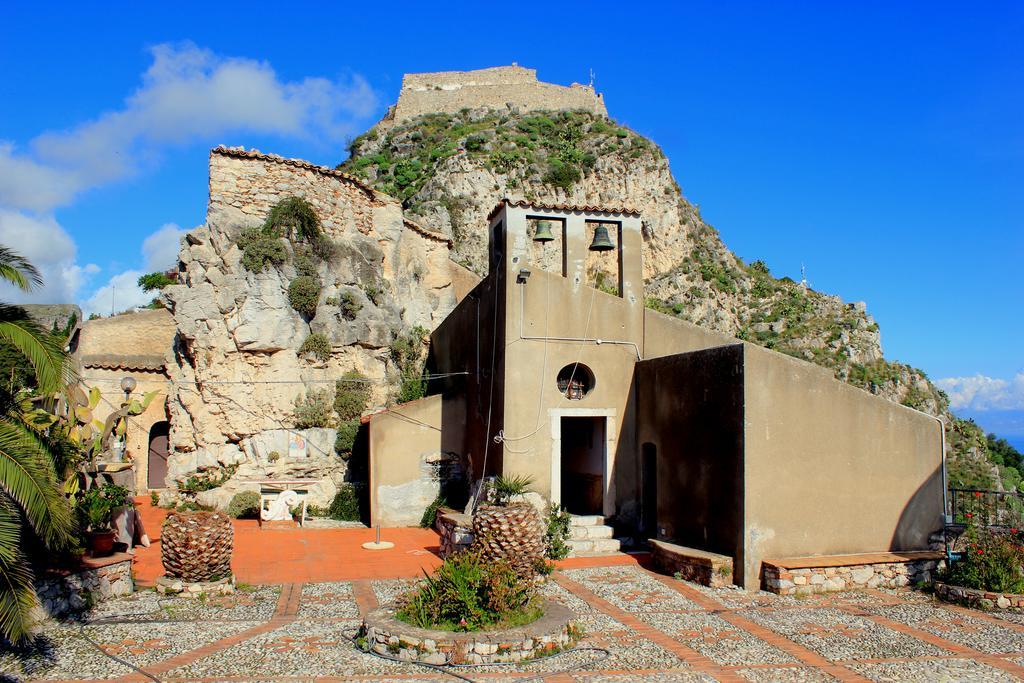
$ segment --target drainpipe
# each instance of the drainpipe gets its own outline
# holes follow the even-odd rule
[[[619,340],[611,340],[596,338],[574,337],[536,336],[528,336],[524,335],[523,324],[523,320],[525,316],[525,282],[523,282],[520,292],[521,296],[519,335],[521,340],[552,341],[558,341],[584,343],[593,343],[597,345],[605,344],[631,346],[636,353],[637,361],[642,360],[642,356],[638,346],[635,342]]]

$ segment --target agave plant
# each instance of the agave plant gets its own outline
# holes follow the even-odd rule
[[[61,493],[54,462],[57,456],[50,440],[41,435],[38,426],[28,420],[19,396],[4,388],[0,393],[0,635],[14,642],[22,641],[28,636],[30,611],[36,602],[30,565],[22,550],[27,533],[36,536],[48,551],[57,551],[66,546],[73,537],[74,525],[67,500]],[[0,342],[20,354],[31,368],[32,387],[37,396],[57,396],[71,379],[69,365],[60,344],[36,323],[19,307],[0,302]],[[0,279],[26,291],[42,284],[41,276],[31,263],[10,249],[0,246]]]

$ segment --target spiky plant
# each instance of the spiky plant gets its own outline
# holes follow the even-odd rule
[[[37,601],[33,586],[33,576],[28,560],[22,551],[28,534],[37,537],[49,552],[58,552],[71,541],[74,525],[68,503],[61,491],[54,464],[59,457],[51,443],[32,428],[13,388],[1,388],[0,393],[0,635],[14,642],[24,641],[30,632],[29,614]],[[38,326],[20,307],[0,303],[0,343],[24,358],[31,371],[32,390],[38,395],[53,396],[64,388],[70,373],[66,357],[57,341]],[[26,292],[43,283],[40,274],[27,260],[8,248],[0,246],[0,278]]]
[[[527,493],[533,481],[531,477],[520,475],[502,475],[495,479],[491,488],[495,504],[481,504],[473,514],[474,547],[487,559],[497,561],[503,560],[509,562],[521,576],[532,575],[543,562],[546,547],[545,526],[536,508],[528,502],[511,502],[517,497]]]
[[[164,568],[168,575],[189,582],[218,580],[229,576],[233,547],[233,528],[230,519],[223,513],[200,511],[196,512],[172,512],[166,518],[161,531],[161,557]]]

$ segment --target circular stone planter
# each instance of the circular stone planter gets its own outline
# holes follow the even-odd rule
[[[188,582],[178,578],[165,575],[158,578],[155,583],[157,592],[161,594],[172,595],[189,598],[197,598],[210,595],[227,595],[235,592],[235,579],[234,574],[216,581]]]
[[[944,601],[984,610],[999,609],[1024,608],[1024,595],[1018,594],[1005,594],[957,586],[936,582],[933,587],[937,597]]]
[[[506,662],[518,662],[541,657],[572,647],[578,638],[578,633],[572,623],[576,616],[572,611],[560,604],[543,600],[543,616],[530,624],[506,630],[461,632],[422,629],[398,620],[394,607],[385,607],[371,611],[364,620],[360,635],[365,641],[363,647],[379,654],[392,656],[407,661],[416,661],[428,664],[488,664]]]

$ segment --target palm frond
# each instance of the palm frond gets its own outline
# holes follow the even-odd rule
[[[42,276],[36,268],[25,258],[10,248],[0,245],[0,279],[5,280],[23,290],[28,291],[43,284]]]
[[[67,500],[61,495],[51,456],[44,443],[26,427],[10,419],[2,418],[0,422],[0,493],[6,494],[21,510],[32,529],[50,549],[61,548],[70,540],[74,530],[74,523]]]
[[[57,393],[72,377],[71,366],[59,342],[28,317],[24,310],[17,306],[0,303],[0,340],[8,343],[26,358],[34,371],[39,390],[45,394]]]
[[[0,492],[0,635],[15,643],[23,642],[29,635],[31,610],[37,603],[33,583],[33,576],[27,560],[20,549],[21,533],[21,521],[17,510],[8,498]]]

